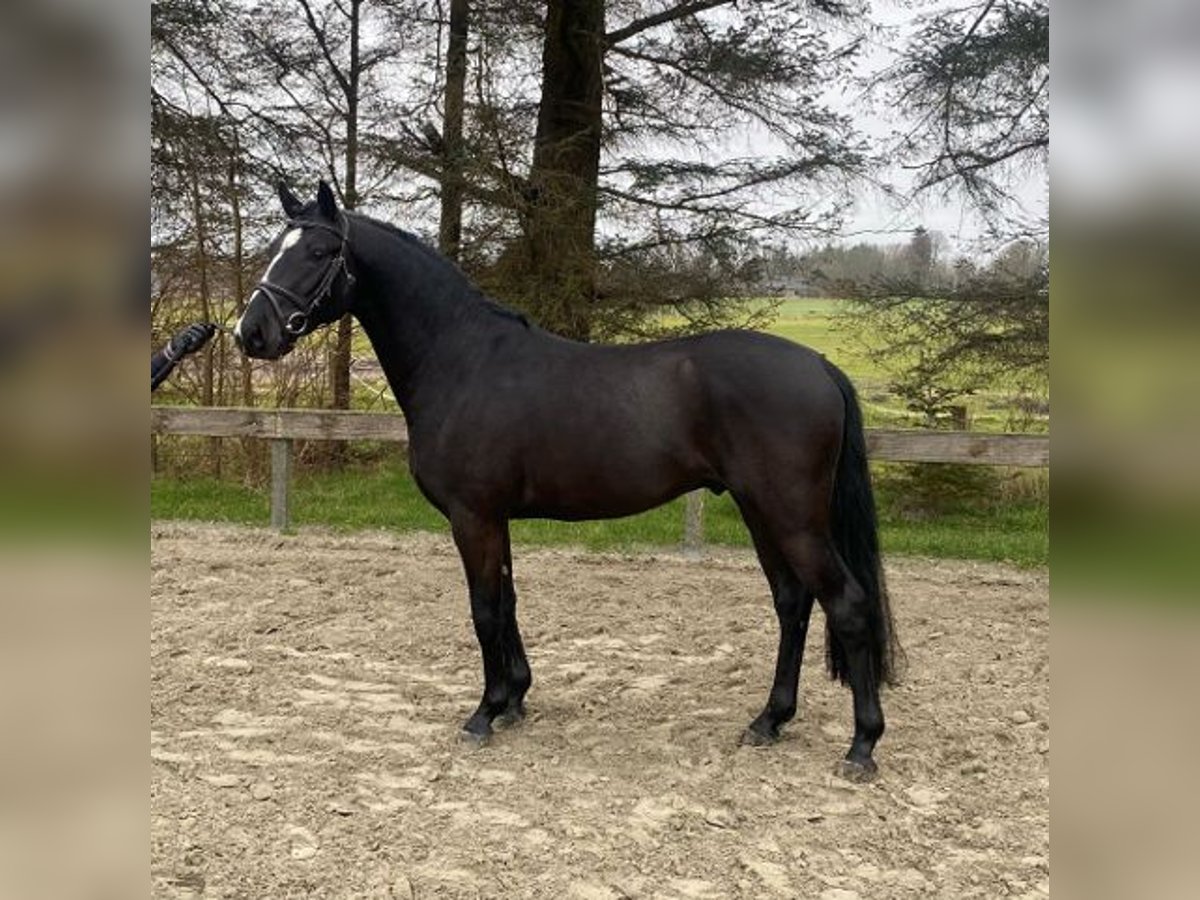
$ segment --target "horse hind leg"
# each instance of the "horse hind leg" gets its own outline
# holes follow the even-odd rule
[[[827,619],[831,674],[848,684],[853,695],[854,735],[850,748],[838,767],[838,772],[851,780],[866,780],[874,776],[877,768],[872,756],[874,748],[883,733],[885,725],[879,698],[880,687],[874,662],[869,600],[861,586],[849,571],[827,536],[814,532],[804,532],[783,543],[783,552],[800,578],[812,587]]]
[[[743,743],[758,746],[774,743],[780,737],[780,728],[794,717],[797,706],[798,688],[809,621],[814,599],[812,594],[793,576],[781,574],[772,586],[773,600],[780,628],[779,643],[773,683],[764,709],[749,725],[743,736]]]
[[[814,600],[813,595],[794,573],[762,522],[745,501],[740,501],[739,505],[752,535],[759,560],[770,586],[780,629],[778,649],[773,683],[764,709],[751,723],[742,736],[742,744],[761,746],[773,743],[778,739],[781,727],[793,718],[796,712],[798,687],[809,622]]]

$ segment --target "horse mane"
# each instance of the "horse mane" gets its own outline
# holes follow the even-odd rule
[[[415,249],[426,259],[445,270],[454,274],[461,282],[466,294],[480,303],[488,312],[504,318],[517,321],[529,329],[531,323],[525,315],[504,305],[483,293],[470,279],[457,264],[427,244],[415,234],[404,230],[390,223],[358,213],[350,213],[351,218],[362,220],[377,227]]]

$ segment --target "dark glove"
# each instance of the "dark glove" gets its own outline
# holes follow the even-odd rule
[[[167,354],[170,359],[175,360],[199,350],[211,339],[215,332],[215,326],[210,323],[195,323],[182,330],[171,339],[167,346]]]

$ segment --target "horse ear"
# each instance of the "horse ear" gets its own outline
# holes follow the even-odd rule
[[[332,190],[328,183],[321,179],[318,186],[318,193],[317,198],[319,211],[327,218],[331,220],[336,220],[338,213],[336,199]]]
[[[292,192],[286,183],[282,180],[277,183],[277,190],[280,201],[285,214],[290,220],[298,217],[302,211],[304,205]]]

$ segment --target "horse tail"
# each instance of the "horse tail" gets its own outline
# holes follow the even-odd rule
[[[832,527],[834,544],[840,556],[864,593],[872,678],[876,686],[882,683],[894,684],[897,676],[896,666],[903,653],[896,637],[880,555],[877,514],[867,461],[866,441],[861,410],[855,389],[845,374],[826,360],[825,367],[842,394],[845,402],[844,434],[838,462],[832,502]],[[849,669],[845,651],[827,625],[826,644],[829,676],[845,684],[848,680]]]

